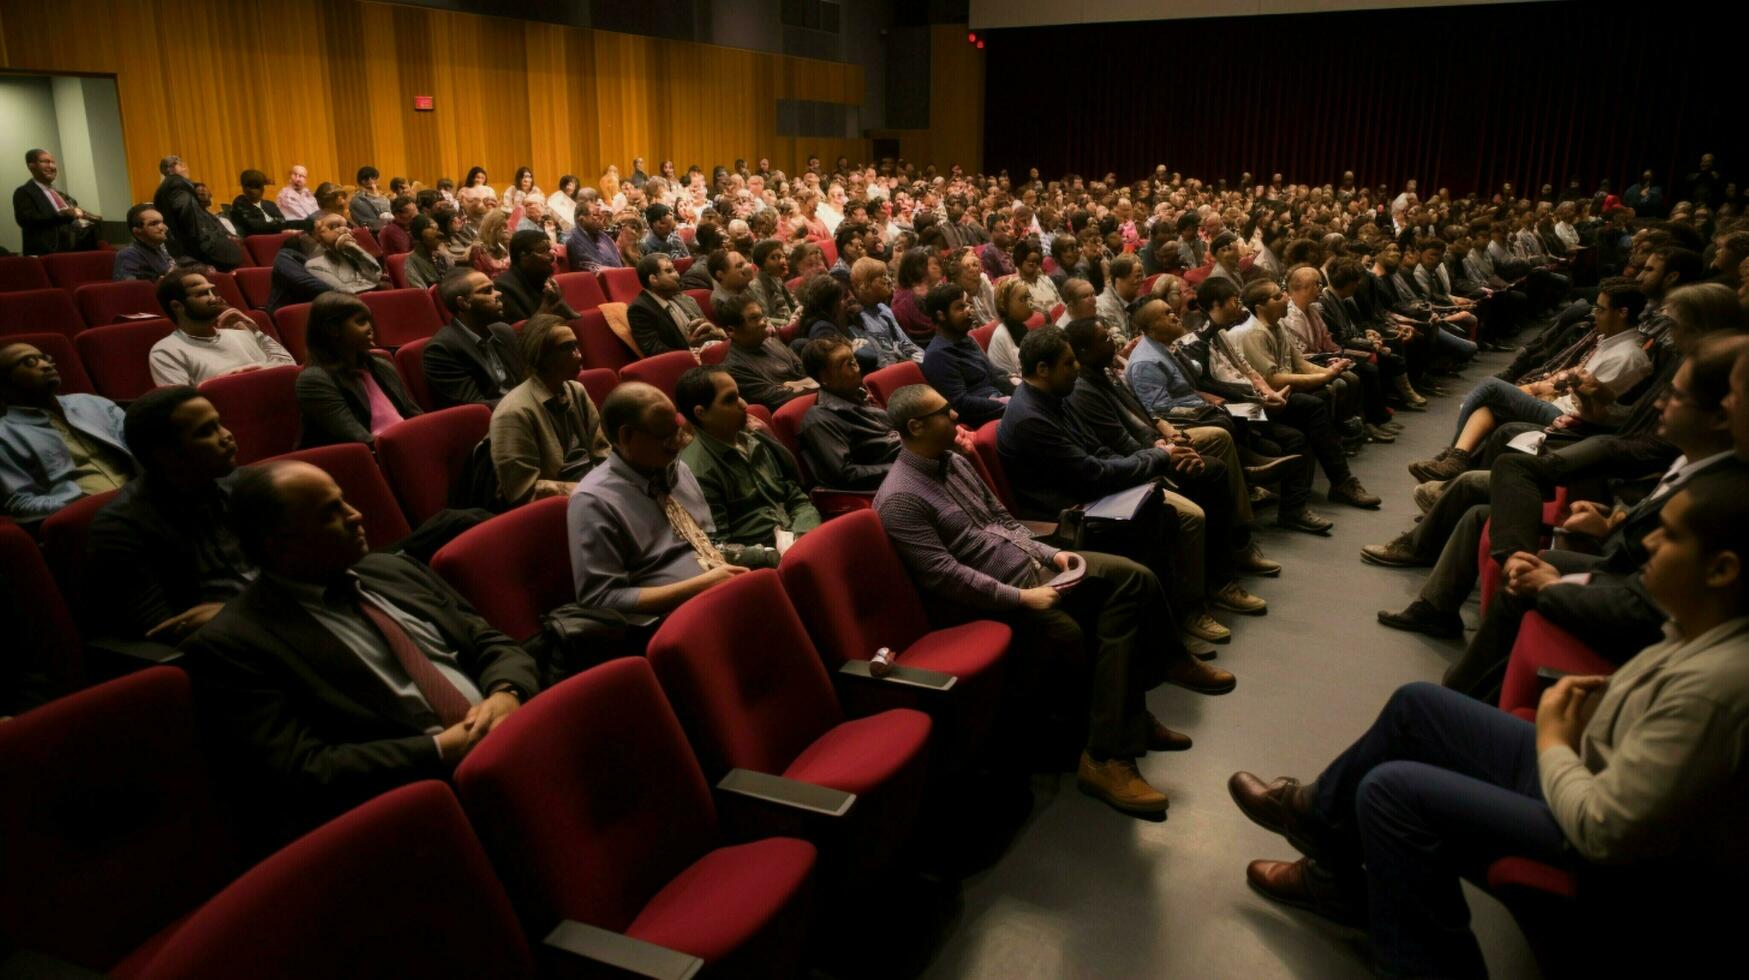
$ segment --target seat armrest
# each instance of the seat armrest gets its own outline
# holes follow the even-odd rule
[[[628,975],[659,980],[689,980],[702,970],[705,962],[698,957],[576,921],[564,920],[543,939],[543,958],[554,967],[551,975],[565,978],[608,975]]]
[[[877,684],[891,684],[928,691],[944,693],[952,690],[957,683],[957,677],[948,673],[896,664],[891,666],[885,676],[875,677],[872,672],[870,661],[850,660],[842,664],[838,672],[841,677],[854,678]]]
[[[852,810],[857,798],[855,794],[770,774],[737,768],[729,771],[716,785],[718,790],[765,803],[798,810],[821,816],[839,818],[846,816]]]
[[[1047,538],[1056,534],[1059,527],[1058,522],[1047,522],[1028,520],[1021,520],[1021,524],[1036,538]]]
[[[135,640],[112,636],[88,638],[83,645],[88,657],[93,663],[93,673],[101,677],[117,676],[152,666],[175,664],[182,660],[183,653],[174,646],[149,640]]]

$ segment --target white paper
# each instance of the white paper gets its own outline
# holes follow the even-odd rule
[[[1257,402],[1227,402],[1225,406],[1228,411],[1233,417],[1255,422],[1261,422],[1268,421],[1264,405]]]
[[[1517,451],[1533,455],[1538,453],[1547,437],[1547,433],[1541,430],[1528,430],[1511,439],[1508,443],[1508,447]]]

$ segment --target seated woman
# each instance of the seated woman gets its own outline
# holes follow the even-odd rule
[[[391,425],[422,412],[405,387],[390,358],[375,351],[374,319],[368,306],[351,294],[334,291],[320,295],[310,306],[306,337],[308,363],[295,382],[302,420],[301,447],[356,442],[374,447],[375,436]]]
[[[923,302],[930,286],[940,281],[939,269],[934,258],[924,248],[914,248],[902,253],[896,278],[897,285],[891,307],[901,327],[914,342],[926,345],[935,333],[934,323],[923,308]]]
[[[424,289],[439,283],[453,266],[451,257],[444,245],[444,235],[437,220],[421,214],[410,223],[409,233],[414,245],[405,262],[403,273],[407,287]],[[434,214],[451,221],[455,220],[454,213],[442,207],[434,209]]]
[[[1043,252],[1031,239],[1023,238],[1014,245],[1012,259],[1018,279],[1025,284],[1031,309],[1048,319],[1055,308],[1063,302],[1057,284],[1042,271]]]
[[[998,325],[992,336],[986,353],[992,365],[1018,383],[1021,375],[1018,350],[1028,331],[1027,320],[1033,313],[1027,284],[1016,276],[1004,279],[996,290],[996,303],[999,313]],[[1050,280],[1041,276],[1046,283]]]
[[[472,267],[494,279],[508,271],[510,264],[508,244],[512,233],[507,213],[495,207],[481,218],[477,240],[469,250],[467,261]]]
[[[520,337],[523,359],[528,368],[528,378],[505,395],[493,411],[489,432],[492,459],[498,480],[500,498],[511,507],[545,497],[568,495],[584,474],[607,457],[610,446],[601,428],[600,415],[583,385],[576,380],[583,363],[576,334],[563,318],[546,313],[528,318]]]

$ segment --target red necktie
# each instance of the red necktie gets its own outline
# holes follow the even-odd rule
[[[53,205],[57,211],[64,210],[67,206],[63,198],[54,190],[52,186],[44,185]]]
[[[383,636],[391,652],[435,713],[443,727],[450,727],[462,721],[471,707],[470,702],[438,669],[394,618],[371,600],[361,595],[359,599],[359,608]]]

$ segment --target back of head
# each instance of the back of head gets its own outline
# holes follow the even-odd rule
[[[849,347],[842,340],[835,337],[827,337],[809,341],[802,349],[800,356],[805,372],[817,381],[821,379],[830,362],[830,358],[837,349]]]
[[[1029,332],[1019,345],[1018,361],[1022,376],[1030,377],[1042,366],[1048,367],[1054,364],[1061,355],[1070,345],[1062,329],[1051,324],[1037,330]]]
[[[302,465],[288,461],[259,463],[241,468],[232,483],[228,506],[232,528],[245,555],[255,564],[262,565],[265,557],[264,546],[267,537],[281,529],[286,520],[286,503],[278,485],[279,477],[288,467]]]
[[[345,360],[340,337],[348,320],[361,313],[370,317],[370,308],[355,295],[338,290],[330,290],[317,296],[310,306],[307,319],[305,340],[311,363],[323,366],[333,366]]]
[[[1704,260],[1699,252],[1685,248],[1674,246],[1665,246],[1657,249],[1654,253],[1663,259],[1665,275],[1675,272],[1678,277],[1677,281],[1679,285],[1695,284],[1705,276],[1706,270]]]
[[[680,376],[675,385],[674,402],[676,410],[691,424],[697,424],[696,411],[701,408],[708,408],[716,398],[717,375],[727,375],[726,369],[719,365],[699,365],[689,369]]]
[[[1258,279],[1247,284],[1244,288],[1242,296],[1242,303],[1249,310],[1255,312],[1259,306],[1270,301],[1278,288],[1272,280],[1266,279]]]
[[[1705,334],[1720,330],[1749,330],[1749,318],[1735,292],[1722,283],[1695,283],[1674,288],[1666,298],[1665,309],[1679,325],[1693,333]]]
[[[129,449],[148,471],[155,470],[158,464],[157,454],[163,451],[175,451],[179,444],[179,434],[172,418],[176,411],[189,401],[203,396],[192,386],[179,385],[156,388],[130,403],[125,414],[123,426],[123,438]]]
[[[1205,313],[1222,305],[1238,294],[1238,287],[1228,278],[1211,276],[1207,278],[1198,286],[1196,295],[1199,306]]]
[[[570,326],[563,317],[552,314],[537,314],[526,319],[518,339],[527,377],[537,377],[542,363],[557,344],[554,333],[557,328]]]
[[[603,401],[600,407],[602,431],[616,445],[621,442],[623,430],[629,427],[635,430],[642,428],[647,415],[652,408],[669,401],[659,389],[646,383],[638,382],[626,382],[615,387]]]
[[[837,305],[844,295],[844,287],[837,278],[826,274],[819,274],[810,278],[799,287],[797,298],[807,320],[831,320],[835,317]]]
[[[1720,409],[1726,396],[1730,393],[1730,377],[1738,359],[1749,347],[1749,333],[1734,330],[1710,333],[1700,343],[1689,360],[1690,378],[1688,397],[1694,406],[1704,411],[1715,411]]]
[[[1109,277],[1110,281],[1114,282],[1128,278],[1140,266],[1140,262],[1133,254],[1125,253],[1112,258],[1108,264]]]

